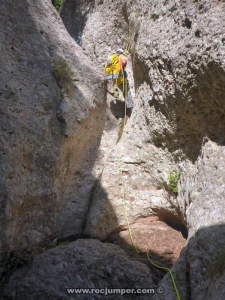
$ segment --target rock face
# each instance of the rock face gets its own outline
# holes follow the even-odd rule
[[[120,171],[122,149],[124,179],[127,208],[131,224],[140,217],[156,214],[162,219],[183,223],[189,231],[188,243],[174,267],[175,280],[182,299],[224,299],[224,278],[221,267],[215,268],[215,263],[224,253],[224,168],[225,88],[225,37],[225,2],[216,0],[192,1],[163,0],[157,1],[110,0],[86,1],[65,0],[60,11],[67,30],[49,0],[35,1],[28,0],[17,3],[3,0],[1,7],[1,79],[0,83],[1,107],[1,171],[0,226],[1,230],[0,251],[22,248],[52,236],[85,235],[103,240],[126,224],[123,206]],[[107,94],[100,71],[107,56],[117,48],[126,46],[128,37],[131,48],[128,67],[128,75],[135,100],[134,109],[125,129],[123,145],[120,138],[124,105],[121,99],[112,104],[112,85],[107,86]],[[63,260],[67,261],[75,243],[68,247],[58,248],[37,257],[30,269],[18,271],[19,278],[27,274],[19,289],[19,293],[27,292],[25,286],[33,290],[36,280],[40,280],[40,298],[45,289],[40,266],[47,260],[53,269],[57,264],[56,283],[60,274],[61,262],[51,260],[51,255],[62,253]],[[67,94],[60,88],[52,74],[54,67],[52,59],[65,60],[70,63],[74,72],[72,90]],[[83,262],[87,271],[91,265],[97,266],[89,282],[104,275],[97,273],[99,264],[93,258],[103,251],[111,251],[110,247],[93,241],[80,241],[82,250],[95,242],[96,251],[89,265],[87,257],[80,256],[79,269]],[[176,298],[170,278],[167,274],[160,284],[166,292],[152,298],[172,300]],[[181,171],[181,176],[177,196],[172,195],[168,186],[168,175],[173,170]],[[67,283],[74,284],[82,279],[72,277]],[[53,297],[57,297],[50,287],[46,292]],[[58,283],[56,291],[64,293]],[[110,263],[106,256],[102,262]],[[89,254],[94,251],[92,245]],[[111,280],[103,282],[113,284]],[[62,268],[62,275],[67,276]],[[45,269],[47,278],[49,270]]]
[[[138,262],[132,262],[128,260],[124,251],[115,245],[103,244],[96,240],[79,240],[66,246],[60,246],[37,256],[29,267],[25,267],[16,272],[11,278],[6,293],[7,297],[11,297],[11,299],[36,299],[40,300],[51,299],[73,299],[74,295],[68,293],[66,289],[77,289],[81,288],[98,289],[139,289],[154,288],[155,286],[149,269],[144,265]],[[137,295],[133,294],[126,295],[112,294],[107,295],[94,293],[90,294],[80,293],[75,296],[76,299],[99,299],[107,297],[107,299],[123,299],[128,296],[131,299],[150,299],[152,295],[148,294]]]
[[[103,78],[98,74],[89,60],[67,32],[56,10],[48,0],[36,1],[24,1],[17,3],[10,1],[3,1],[1,5],[1,69],[0,84],[1,106],[1,148],[0,153],[1,161],[0,176],[1,180],[0,197],[0,252],[25,247],[31,244],[36,244],[48,236],[72,234],[68,223],[72,223],[76,229],[72,233],[81,233],[89,200],[91,186],[78,185],[84,175],[81,170],[77,174],[79,166],[83,161],[86,166],[86,175],[90,182],[95,182],[94,176],[90,171],[96,156],[105,121],[105,89],[103,85]],[[53,60],[60,61],[67,61],[71,66],[74,73],[73,82],[70,95],[66,95],[59,87],[53,75],[54,65]],[[92,155],[91,161],[87,162],[90,151]],[[78,204],[73,204],[82,199]]]
[[[192,169],[187,170],[187,176],[183,177],[181,181],[181,191],[179,200],[182,205],[182,209],[186,211],[187,221],[189,225],[189,231],[190,239],[187,246],[186,269],[189,274],[189,284],[191,288],[191,295],[192,299],[223,299],[225,295],[225,291],[222,287],[225,277],[220,267],[218,267],[218,261],[224,252],[225,246],[225,232],[224,217],[225,209],[224,205],[225,189],[224,183],[225,177],[224,169],[225,159],[225,147],[221,147],[217,143],[207,140],[202,148],[201,154]]]
[[[224,119],[224,84],[225,76],[223,27],[225,23],[223,11],[225,3],[214,1],[180,3],[176,1],[158,2],[141,1],[137,3],[133,1],[116,2],[112,1],[99,1],[94,6],[88,2],[91,7],[91,11],[86,17],[86,22],[82,29],[81,46],[96,64],[101,65],[110,52],[121,45],[125,47],[127,37],[129,37],[132,51],[136,54],[131,56],[134,80],[135,98],[135,107],[125,132],[124,151],[124,175],[127,203],[131,220],[157,212],[166,212],[177,216],[189,227],[186,221],[186,210],[182,208],[182,201],[168,195],[168,178],[170,171],[180,169],[184,172],[188,166],[192,166],[200,155],[203,141],[206,136],[222,147],[224,143],[223,131],[225,126]],[[104,169],[100,184],[107,192],[107,198],[101,190],[96,190],[85,233],[104,239],[108,233],[124,223],[123,205],[121,197],[120,182],[120,143],[112,152]],[[66,0],[62,12],[62,16],[66,23],[66,11],[73,1]],[[77,2],[76,10],[70,10],[70,14],[80,11],[81,15],[85,14],[84,7]],[[72,34],[76,35],[78,28],[74,27]],[[91,47],[92,43],[96,44],[94,48]],[[112,14],[112,5],[115,9]],[[93,26],[98,26],[98,30]]]
[[[189,243],[174,268],[180,287],[182,299],[224,299],[224,291],[220,287],[224,277],[217,275],[213,278],[209,266],[220,254],[218,244],[224,249],[224,186],[223,182],[225,110],[224,101],[225,63],[224,59],[225,49],[224,31],[225,25],[225,3],[221,1],[137,1],[129,0],[125,1],[96,1],[82,27],[80,45],[93,61],[101,65],[106,57],[118,47],[124,47],[129,36],[133,55],[129,57],[132,67],[134,81],[133,90],[135,94],[135,106],[125,131],[123,151],[123,166],[127,205],[131,223],[137,218],[157,213],[163,218],[178,218],[189,230]],[[107,193],[107,198],[100,188],[95,190],[85,231],[87,235],[104,239],[107,235],[125,224],[120,180],[120,144],[118,144],[111,153],[104,168],[100,183]],[[181,181],[177,198],[168,192],[168,175],[173,170],[181,170]],[[174,290],[169,287],[170,279],[166,276],[162,284],[169,290],[167,294],[153,296],[157,299],[175,299]],[[77,10],[84,16],[84,8],[77,2]],[[72,34],[76,34],[77,28],[71,26]],[[65,0],[65,8],[73,1]],[[62,11],[62,16],[65,20],[66,16]],[[211,293],[215,287],[215,296]],[[98,31],[94,28],[98,25]],[[131,79],[131,67],[129,71]]]

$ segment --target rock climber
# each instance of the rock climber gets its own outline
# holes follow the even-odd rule
[[[125,89],[123,83],[122,84],[118,84],[118,88],[122,91],[123,91],[123,94],[124,98],[127,97],[127,108],[131,109],[132,111],[133,105],[132,95],[131,92],[129,82],[127,77],[127,73],[125,70],[125,68],[127,64],[127,59],[122,48],[118,48],[120,49],[117,49],[116,53],[119,59],[119,76],[124,78],[125,81],[126,79],[127,86]],[[127,92],[127,96],[126,94]]]
[[[107,58],[105,65],[105,76],[106,80],[113,80],[114,88],[114,97],[117,98],[119,97],[118,88],[122,91],[123,95],[126,100],[126,106],[130,111],[131,113],[133,106],[133,102],[130,87],[125,69],[125,68],[127,64],[127,59],[124,53],[123,49],[119,48],[115,53]],[[114,103],[116,103],[116,99],[115,98]],[[128,110],[128,114],[129,116],[129,112]]]
[[[125,55],[123,53],[123,49],[119,48],[116,53],[119,59],[119,71],[120,71],[119,75],[122,76],[122,72],[125,71],[125,68],[127,64],[127,59]]]

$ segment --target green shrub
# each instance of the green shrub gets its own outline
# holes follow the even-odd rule
[[[212,268],[212,273],[214,277],[217,273],[223,273],[225,269],[225,251],[224,251],[218,255],[217,256],[215,260],[213,262],[211,266]]]
[[[178,193],[178,181],[180,177],[180,172],[174,170],[170,172],[169,175],[168,179],[169,183],[169,187],[172,192],[176,194]]]
[[[66,93],[69,93],[71,89],[72,79],[72,78],[74,75],[70,65],[65,61],[61,60],[54,60],[54,65],[53,74],[58,83],[60,87],[64,89]]]
[[[59,246],[67,245],[71,243],[68,241],[63,241],[65,242],[61,242],[60,241]]]
[[[47,250],[57,247],[56,246],[52,241],[44,241],[40,243],[40,247],[41,247]]]
[[[57,10],[59,10],[62,4],[63,0],[52,0],[52,4],[54,5]]]

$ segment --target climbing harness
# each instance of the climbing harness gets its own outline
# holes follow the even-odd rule
[[[120,80],[122,80],[122,77],[120,76],[119,75],[120,69],[119,58],[117,54],[116,53],[108,57],[105,63],[105,76],[106,80],[114,80],[120,77]],[[130,45],[129,38],[127,38],[127,44],[124,53],[124,55],[128,55],[130,50]],[[123,83],[118,82],[118,86],[119,85]],[[122,49],[121,50],[122,52]]]
[[[127,61],[125,56],[123,55],[125,59],[125,62],[121,62],[120,58],[118,57],[117,53],[114,54],[108,57],[105,63],[105,76],[106,80],[113,80],[113,84],[114,96],[115,98],[119,98],[119,93],[117,87],[123,84],[123,94],[124,92],[124,83],[127,87],[127,78],[126,81],[126,85],[125,82],[124,77],[124,73],[123,69],[126,65]],[[130,47],[129,38],[127,38],[127,43],[124,53],[126,55],[130,54],[129,53]],[[116,51],[123,53],[123,51],[121,48]],[[122,77],[120,73],[122,68]]]
[[[122,133],[121,138],[120,157],[120,167],[121,177],[122,189],[123,201],[124,209],[126,220],[127,225],[130,238],[132,244],[137,253],[140,254],[140,252],[137,248],[135,244],[130,226],[129,218],[127,210],[126,202],[125,197],[125,190],[123,174],[123,151],[122,153],[124,138],[124,134],[126,123],[126,112],[127,92],[127,80],[124,75],[124,70],[123,73],[123,94],[125,91],[125,106],[124,121]],[[170,275],[173,285],[176,295],[178,300],[180,300],[180,298],[178,290],[172,273],[170,269],[169,268],[160,266],[154,263],[150,258],[148,252],[146,252],[147,257],[149,261],[154,267],[168,271]]]

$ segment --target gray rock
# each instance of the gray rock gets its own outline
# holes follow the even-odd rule
[[[96,3],[95,8],[86,15],[87,19],[82,30],[82,47],[89,48],[95,36],[97,41],[103,36],[101,47],[90,51],[91,60],[97,62],[94,52],[101,57],[103,63],[108,54],[108,50],[113,51],[114,47],[126,45],[126,37],[130,36],[131,46],[135,46],[136,52],[132,62],[135,92],[135,106],[130,120],[126,128],[124,139],[124,166],[127,203],[131,221],[139,217],[165,210],[179,217],[181,221],[186,222],[186,213],[181,200],[168,195],[168,180],[169,172],[175,169],[185,170],[190,165],[194,164],[199,156],[204,137],[207,136],[220,145],[224,143],[223,139],[224,123],[223,116],[225,108],[223,103],[224,91],[220,88],[224,83],[224,78],[223,56],[224,46],[214,49],[208,47],[214,43],[218,44],[223,38],[221,29],[224,25],[224,16],[222,12],[223,3],[217,4],[215,0],[208,4],[203,16],[196,3],[180,3],[170,0],[168,4],[168,10],[162,11],[163,19],[157,11],[158,18],[154,18],[148,13],[151,8],[149,1],[117,3],[117,5],[111,1]],[[95,191],[94,198],[86,228],[86,233],[103,239],[109,233],[125,223],[124,218],[120,186],[120,143],[113,150],[107,160],[99,186],[104,188],[104,193],[100,188]],[[71,0],[65,0],[62,12],[62,17],[68,27],[70,23],[64,19],[68,14],[67,9],[71,4]],[[79,10],[80,14],[84,14],[85,10],[84,4],[77,3],[76,9],[71,11],[72,16]],[[120,25],[116,38],[113,22],[120,22],[124,21],[124,25]],[[197,29],[204,33],[204,40],[196,38],[195,33]],[[94,28],[96,20],[109,27],[100,26],[97,32]],[[208,27],[204,27],[206,13],[210,20]],[[115,14],[110,10],[112,4],[116,9]],[[133,35],[134,26],[137,30],[137,37]],[[106,39],[108,32],[112,32],[110,39]],[[161,0],[156,6],[164,5]],[[122,38],[118,45],[118,37]],[[105,18],[110,21],[104,23]],[[140,22],[136,24],[137,18]],[[148,41],[149,46],[145,48]]]
[[[75,299],[97,299],[123,299],[128,296],[131,299],[150,299],[152,295],[143,294],[138,296],[134,293],[125,296],[118,293],[110,294],[110,290],[108,295],[94,293],[88,294],[82,293],[74,295],[67,292],[67,289],[129,289],[154,288],[155,286],[152,280],[152,276],[148,268],[144,265],[138,262],[130,262],[124,251],[117,246],[108,244],[104,244],[96,240],[79,240],[66,246],[59,246],[35,257],[33,261],[30,265],[19,270],[11,277],[5,293],[11,299],[19,300],[34,299],[42,300],[51,299]]]
[[[82,228],[89,200],[91,185],[95,180],[90,173],[95,159],[99,140],[102,134],[105,116],[105,89],[102,76],[95,70],[93,65],[68,33],[59,15],[49,0],[45,0],[36,2],[27,0],[20,3],[4,0],[1,4],[1,24],[0,35],[1,39],[0,78],[1,118],[1,137],[0,157],[1,161],[0,174],[1,179],[0,220],[1,235],[0,242],[0,252],[14,250],[38,243],[44,239],[58,235],[81,234]],[[70,65],[78,80],[73,81],[70,95],[65,97],[53,75],[53,59],[65,61]],[[82,162],[86,163],[86,172],[90,184],[84,188],[78,195],[78,179],[73,177]],[[91,151],[94,158],[87,163],[87,155]],[[75,201],[83,199],[83,208]],[[95,134],[89,129],[95,123]],[[70,213],[72,204],[74,213]],[[82,120],[78,124],[77,119]],[[73,183],[73,189],[70,188]]]
[[[211,271],[201,272],[219,255],[218,246],[224,247],[223,227],[224,219],[224,189],[223,185],[224,151],[224,118],[225,108],[224,104],[225,92],[223,87],[225,81],[224,52],[225,4],[220,1],[205,1],[201,4],[197,1],[167,1],[165,10],[165,1],[151,2],[144,0],[139,2],[127,1],[122,2],[110,1],[96,3],[95,10],[87,16],[87,21],[83,28],[82,44],[86,49],[93,42],[92,37],[97,37],[104,36],[103,42],[89,53],[92,60],[96,62],[95,53],[104,59],[115,47],[126,45],[126,37],[130,36],[131,46],[135,48],[135,54],[132,58],[132,69],[134,77],[135,99],[134,110],[125,130],[123,151],[124,155],[124,175],[127,204],[131,223],[138,217],[156,213],[168,212],[179,218],[189,229],[189,241],[186,249],[174,268],[181,291],[182,299],[224,299],[224,292],[221,287],[223,276],[212,277]],[[86,234],[104,239],[109,233],[125,224],[119,171],[120,165],[120,145],[117,145],[110,155],[104,168],[99,186],[104,187],[104,194],[100,188],[95,191],[86,226]],[[171,170],[180,170],[182,174],[178,197],[173,197],[168,191],[168,175]],[[162,283],[168,292],[160,296],[155,294],[155,299],[176,299],[169,277],[167,275]],[[100,22],[107,19],[107,29],[102,25],[97,32],[93,26],[96,19]],[[115,35],[115,21],[120,25],[117,34],[120,40]],[[116,14],[111,14],[111,5],[116,6]],[[109,40],[106,34],[112,32]],[[202,237],[196,239],[196,234]],[[183,283],[179,282],[180,275]],[[70,0],[64,2],[70,4]],[[214,287],[216,292],[212,293]],[[135,23],[139,19],[139,24]]]
[[[1,250],[21,248],[38,242],[46,237],[84,234],[102,239],[125,224],[120,177],[120,155],[121,141],[118,133],[121,129],[123,103],[120,99],[112,106],[112,86],[108,84],[106,100],[106,88],[103,84],[102,70],[105,58],[119,47],[125,47],[129,36],[133,53],[129,58],[128,73],[135,96],[134,109],[125,129],[123,152],[123,167],[127,206],[131,223],[137,218],[156,213],[172,221],[174,216],[187,226],[189,233],[188,244],[174,268],[175,276],[182,299],[224,299],[223,285],[224,277],[218,270],[214,277],[208,267],[219,258],[224,248],[224,153],[225,103],[224,29],[225,25],[224,2],[215,0],[202,2],[173,0],[152,2],[146,0],[136,1],[77,1],[65,0],[60,13],[71,36],[67,32],[58,14],[49,1],[14,3],[4,0],[1,7],[1,70],[0,95],[4,101],[1,107],[1,190],[0,220],[1,224]],[[72,97],[64,96],[52,75],[52,57],[62,58],[71,63],[74,73]],[[178,198],[171,194],[168,187],[168,177],[171,170],[181,170]],[[159,299],[175,299],[175,294],[168,274],[161,283],[167,292],[153,297]],[[120,269],[115,278],[124,277]],[[83,277],[78,274],[76,283]],[[74,42],[74,37],[81,47]]]

